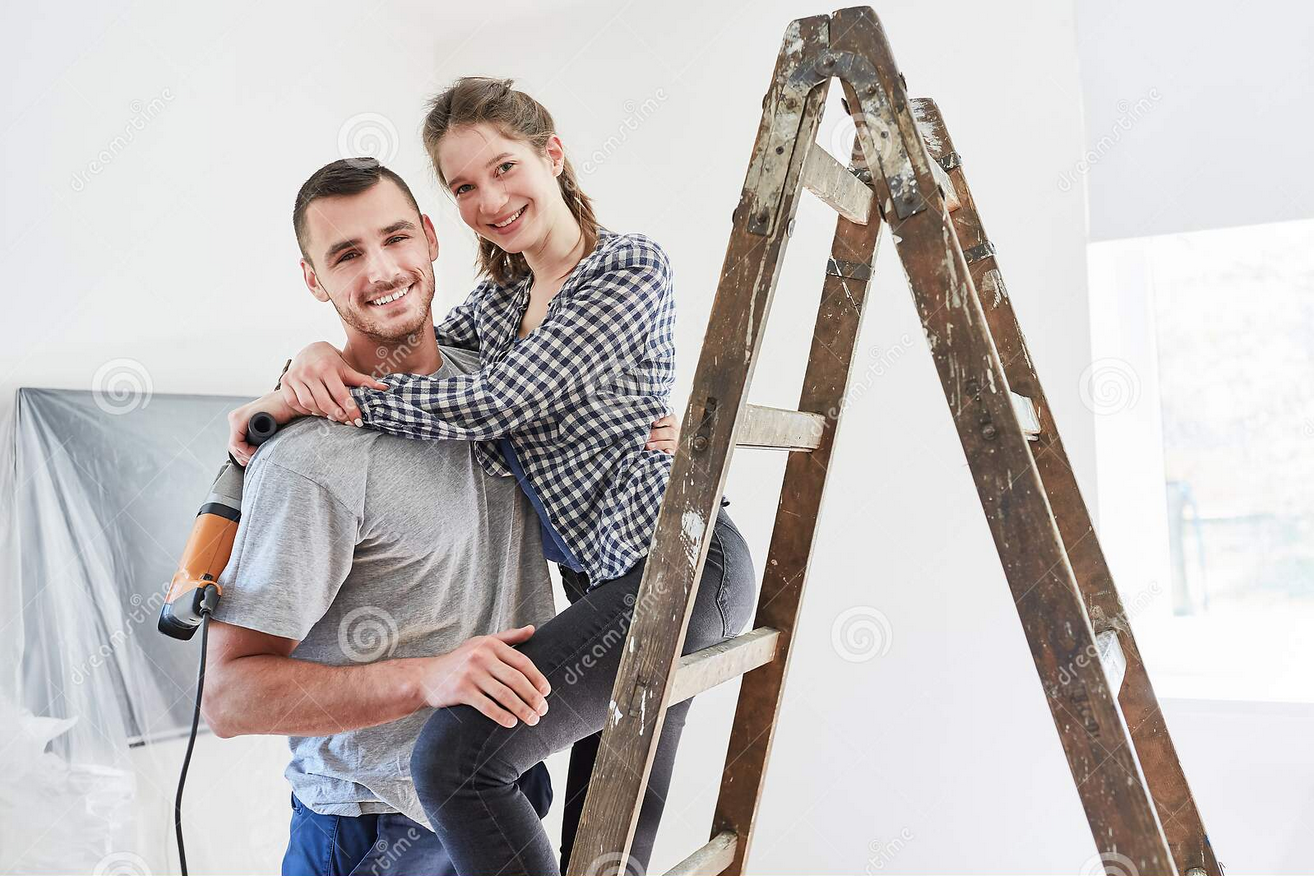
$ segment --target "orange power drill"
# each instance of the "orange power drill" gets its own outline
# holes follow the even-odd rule
[[[159,631],[176,639],[190,640],[206,614],[212,613],[222,595],[217,579],[229,560],[240,516],[244,469],[230,457],[223,465],[198,513],[179,566],[170,583],[158,622]],[[255,447],[267,440],[277,431],[277,424],[271,414],[260,412],[252,415],[247,428],[246,442]]]

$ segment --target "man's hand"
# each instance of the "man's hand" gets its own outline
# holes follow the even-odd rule
[[[259,412],[269,413],[281,427],[297,417],[306,415],[310,412],[297,406],[289,406],[278,392],[272,392],[234,410],[227,415],[230,427],[229,453],[243,466],[247,466],[256,449],[247,443],[246,436],[248,422],[253,415]]]
[[[468,640],[452,652],[426,659],[421,663],[418,680],[427,706],[437,708],[463,704],[471,706],[508,729],[516,726],[517,718],[532,726],[549,709],[545,698],[550,692],[549,682],[527,657],[510,646],[530,639],[535,629],[530,625]]]
[[[347,386],[365,386],[386,391],[387,385],[350,367],[336,348],[325,342],[318,342],[310,345],[297,354],[282,379],[281,390],[284,401],[290,406],[298,406],[311,414],[328,418],[339,422],[360,425],[361,414],[349,391]]]
[[[645,449],[656,450],[673,455],[679,444],[680,424],[670,414],[660,418],[654,422],[649,436],[645,445]]]

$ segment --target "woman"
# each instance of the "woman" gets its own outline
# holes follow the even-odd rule
[[[483,282],[436,329],[441,343],[480,349],[481,373],[439,380],[415,374],[384,377],[385,392],[363,384],[328,344],[313,345],[298,356],[282,383],[288,404],[406,437],[476,440],[481,463],[492,474],[515,474],[543,521],[545,554],[560,565],[570,606],[519,647],[551,683],[547,712],[535,724],[494,721],[465,705],[434,712],[416,743],[410,768],[427,815],[460,873],[552,873],[558,868],[540,821],[515,779],[545,756],[572,745],[560,867],[568,861],[655,522],[670,473],[670,456],[643,446],[651,423],[667,411],[674,374],[674,304],[669,263],[662,249],[642,234],[614,234],[598,224],[588,198],[580,191],[549,112],[506,80],[466,77],[431,101],[423,138],[440,182],[455,197],[463,221],[477,233]],[[710,646],[740,632],[751,613],[755,581],[747,546],[722,507],[715,525],[686,642],[686,652]],[[689,703],[669,708],[635,835],[631,867],[646,869]]]

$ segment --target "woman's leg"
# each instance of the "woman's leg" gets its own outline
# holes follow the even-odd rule
[[[683,649],[685,654],[708,647],[740,633],[751,618],[756,594],[756,579],[748,546],[723,509],[719,514]],[[645,872],[648,866],[663,812],[679,743],[692,699],[668,708],[646,788],[628,863],[629,872]],[[572,750],[567,780],[563,813],[561,871],[567,870],[601,737],[599,733],[576,743]]]
[[[552,874],[558,866],[538,817],[514,781],[524,770],[551,754],[601,730],[605,723],[617,668],[644,565],[642,561],[626,575],[598,586],[542,627],[520,648],[550,680],[549,710],[534,727],[521,723],[508,730],[466,706],[438,710],[428,721],[417,741],[411,762],[413,779],[432,826],[461,873]],[[720,627],[716,641],[725,636],[728,612],[741,624],[747,616],[737,599],[726,596],[724,570],[714,563],[711,544],[703,577],[713,598],[696,604],[699,630],[709,623]],[[734,556],[740,557],[738,533],[716,538],[713,543],[735,544]],[[670,768],[650,785],[664,796]],[[721,534],[728,517],[714,529]],[[751,569],[746,577],[752,590]]]

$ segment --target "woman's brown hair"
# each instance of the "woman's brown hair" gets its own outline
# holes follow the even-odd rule
[[[423,128],[423,141],[441,185],[446,189],[448,185],[438,161],[438,144],[447,133],[457,128],[483,123],[491,124],[505,136],[527,142],[543,155],[548,139],[557,131],[552,116],[539,102],[525,93],[512,88],[512,80],[483,77],[463,77],[430,101]],[[597,243],[599,225],[595,217],[591,201],[581,190],[570,161],[566,158],[558,182],[566,205],[581,227],[585,254],[591,253]],[[499,284],[508,285],[529,275],[529,267],[522,254],[507,252],[483,237],[478,236],[478,269]]]

